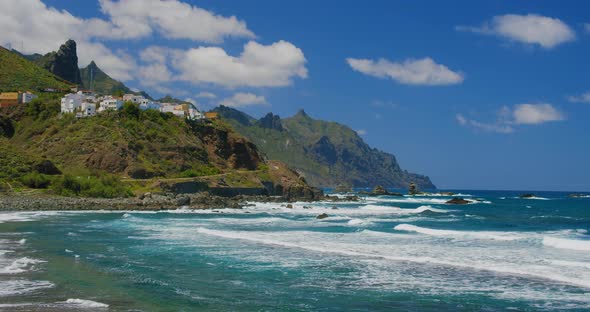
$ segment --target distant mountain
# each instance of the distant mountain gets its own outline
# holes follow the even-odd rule
[[[109,76],[97,66],[97,64],[93,61],[86,67],[80,69],[80,73],[82,84],[85,88],[96,92],[102,94],[113,94],[117,92],[121,92],[125,94],[130,93],[134,93],[130,89],[121,82],[114,79]]]
[[[347,183],[356,187],[371,187],[378,185],[395,188],[407,188],[410,182],[414,182],[422,189],[434,189],[435,187],[427,176],[407,172],[400,167],[395,156],[370,147],[353,130],[346,126],[338,123],[313,119],[302,110],[292,117],[284,119],[271,113],[258,120],[244,113],[232,108],[221,106],[214,110],[238,132],[251,140],[271,159],[281,160],[304,175],[310,184],[323,187],[332,187],[343,183]]]
[[[61,78],[38,66],[22,56],[20,53],[8,50],[0,46],[0,91],[10,91],[27,90],[36,91],[40,89],[50,88],[61,89],[70,89],[70,84]]]
[[[80,73],[78,66],[78,62],[76,42],[72,40],[69,40],[61,46],[57,52],[51,52],[39,58],[31,57],[36,64],[61,78],[74,84],[82,84]]]

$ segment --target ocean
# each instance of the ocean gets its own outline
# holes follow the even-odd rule
[[[359,202],[294,203],[291,209],[284,204],[254,203],[245,208],[191,211],[187,209],[158,212],[0,212],[0,311],[507,311],[590,311],[590,198],[569,198],[565,192],[537,192],[535,198],[521,199],[518,192],[496,191],[457,191],[472,203],[465,205],[447,205],[445,196],[399,197],[367,197]],[[316,219],[323,212],[328,218]]]

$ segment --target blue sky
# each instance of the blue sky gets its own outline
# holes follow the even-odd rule
[[[194,1],[125,0],[79,1],[52,0],[11,0],[0,3],[0,43],[29,53],[53,51],[70,36],[79,43],[80,67],[94,58],[101,68],[131,87],[144,90],[158,97],[168,93],[183,99],[191,99],[205,109],[225,102],[258,117],[269,111],[287,118],[302,107],[313,117],[343,123],[358,131],[370,145],[396,155],[403,168],[429,175],[439,188],[590,191],[590,146],[588,142],[590,107],[590,61],[590,4],[586,1],[381,1]],[[7,16],[20,21],[7,23]]]

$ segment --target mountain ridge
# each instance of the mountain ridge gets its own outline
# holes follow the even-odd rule
[[[251,140],[271,159],[281,160],[305,176],[310,184],[323,187],[332,187],[343,183],[358,187],[372,187],[376,185],[382,185],[393,188],[407,188],[410,183],[414,182],[422,189],[432,189],[436,188],[427,176],[411,173],[401,168],[394,155],[373,148],[366,144],[356,132],[347,126],[339,123],[313,119],[303,110],[299,110],[294,116],[282,119],[277,115],[270,113],[259,119],[253,117],[236,109],[224,106],[219,106],[214,110],[238,132]]]

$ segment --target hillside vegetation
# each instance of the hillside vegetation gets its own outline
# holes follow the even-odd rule
[[[4,48],[0,46],[0,91],[24,91],[28,90],[35,91],[47,88],[64,89],[70,89],[70,84],[58,77],[31,62],[20,55]]]
[[[25,105],[0,110],[0,123],[3,129],[0,141],[0,187],[25,187],[49,190],[58,194],[70,196],[112,197],[127,196],[137,186],[141,189],[157,187],[158,180],[169,181],[194,178],[215,187],[266,188],[278,194],[293,192],[295,188],[310,188],[293,172],[288,171],[284,165],[269,166],[258,152],[257,147],[222,122],[193,122],[153,110],[141,111],[135,104],[126,103],[121,111],[104,113],[93,117],[76,119],[72,114],[59,114],[59,99],[45,96]],[[132,181],[147,181],[153,186]],[[120,179],[126,179],[128,183],[123,183]]]
[[[300,111],[293,117],[282,119],[271,113],[258,120],[240,111],[227,107],[222,106],[216,109],[225,121],[231,124],[237,132],[245,136],[251,140],[271,159],[281,160],[304,175],[310,184],[325,187],[332,187],[343,183],[358,187],[372,187],[376,185],[382,185],[395,188],[407,188],[410,182],[415,182],[423,189],[431,189],[435,188],[428,177],[421,175],[410,173],[402,169],[394,156],[370,147],[359,137],[355,131],[344,125],[338,123],[314,119],[307,115],[304,111]]]

